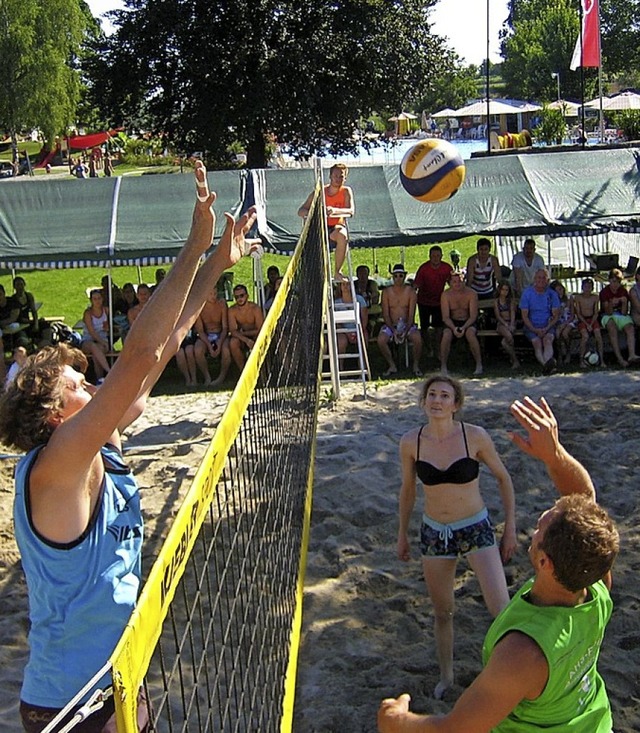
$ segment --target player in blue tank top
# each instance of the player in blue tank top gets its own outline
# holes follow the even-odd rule
[[[200,260],[213,241],[215,214],[211,208],[216,196],[209,192],[205,166],[197,161],[195,171],[197,198],[189,237],[165,280],[135,321],[119,357],[99,389],[86,382],[83,373],[72,366],[81,355],[66,346],[44,349],[33,356],[0,400],[0,440],[27,452],[17,467],[14,509],[15,531],[28,586],[31,628],[29,633],[30,653],[21,693],[21,715],[24,728],[31,733],[42,730],[87,682],[98,677],[80,702],[85,702],[94,690],[111,684],[107,663],[135,605],[139,587],[143,527],[137,484],[122,459],[120,433],[143,412],[149,393],[197,317],[214,282],[244,254],[245,236],[255,220],[255,210],[250,210],[236,223],[229,214],[221,241],[201,267]],[[112,697],[104,707],[75,729],[74,733],[101,731],[113,715]]]

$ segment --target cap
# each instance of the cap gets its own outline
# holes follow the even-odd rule
[[[392,274],[400,273],[404,274],[408,273],[407,272],[402,264],[395,264],[392,270]]]

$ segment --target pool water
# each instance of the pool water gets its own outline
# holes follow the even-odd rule
[[[366,165],[399,164],[407,151],[422,140],[418,139],[401,139],[388,146],[373,148],[368,151],[361,149],[357,155],[344,154],[337,156],[327,156],[323,158],[323,163],[343,162],[348,165]],[[487,140],[461,140],[450,143],[457,148],[462,158],[466,160],[471,158],[472,153],[487,150]]]

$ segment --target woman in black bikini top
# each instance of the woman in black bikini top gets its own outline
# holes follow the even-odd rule
[[[446,469],[442,470],[425,461],[416,458],[415,465],[417,475],[424,485],[432,486],[444,484],[463,484],[471,482],[479,476],[479,462],[470,457],[464,423],[460,421],[466,456],[456,460]],[[422,426],[418,434],[416,450],[416,457],[420,452],[420,439],[425,426]]]
[[[509,598],[502,563],[509,560],[516,548],[515,503],[511,478],[499,457],[488,433],[481,427],[455,420],[455,416],[462,406],[464,397],[461,385],[450,377],[434,376],[426,382],[420,399],[428,420],[426,424],[405,434],[400,443],[402,474],[399,507],[398,558],[404,561],[410,560],[409,526],[416,495],[416,478],[422,482],[424,490],[423,518],[420,535],[423,570],[428,592],[434,606],[436,647],[440,670],[440,678],[434,689],[434,696],[440,700],[453,681],[453,634],[454,584],[458,558],[465,556],[477,577],[489,612],[494,617],[508,604]],[[496,479],[505,515],[505,525],[499,547],[480,492],[479,481],[479,463],[484,463]]]

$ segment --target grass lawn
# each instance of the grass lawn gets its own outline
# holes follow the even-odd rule
[[[72,326],[80,319],[89,302],[85,293],[87,287],[99,287],[101,279],[107,270],[100,268],[82,268],[58,270],[36,270],[15,272],[25,278],[28,291],[33,293],[36,300],[42,302],[41,316],[64,316],[66,323]],[[380,277],[387,279],[390,267],[402,260],[402,247],[386,247],[374,249],[354,249],[351,254],[354,270],[360,264],[366,264],[374,274],[375,268],[374,257]],[[430,245],[417,245],[403,249],[405,266],[410,273],[414,273],[427,258]],[[248,286],[250,292],[253,279],[251,258],[245,258],[233,268],[234,284],[243,283]],[[449,252],[454,247],[463,254],[460,263],[465,264],[468,256],[475,251],[475,238],[468,238],[454,243],[442,245],[445,260],[449,260]],[[114,283],[121,287],[127,282],[139,283],[139,275],[137,267],[118,267],[111,270]],[[265,254],[263,261],[263,271],[265,275],[268,267],[273,264],[277,265],[282,274],[288,265],[289,257],[282,255]],[[140,282],[154,283],[155,267],[142,267]],[[11,272],[3,271],[0,281],[9,296],[13,292]]]

